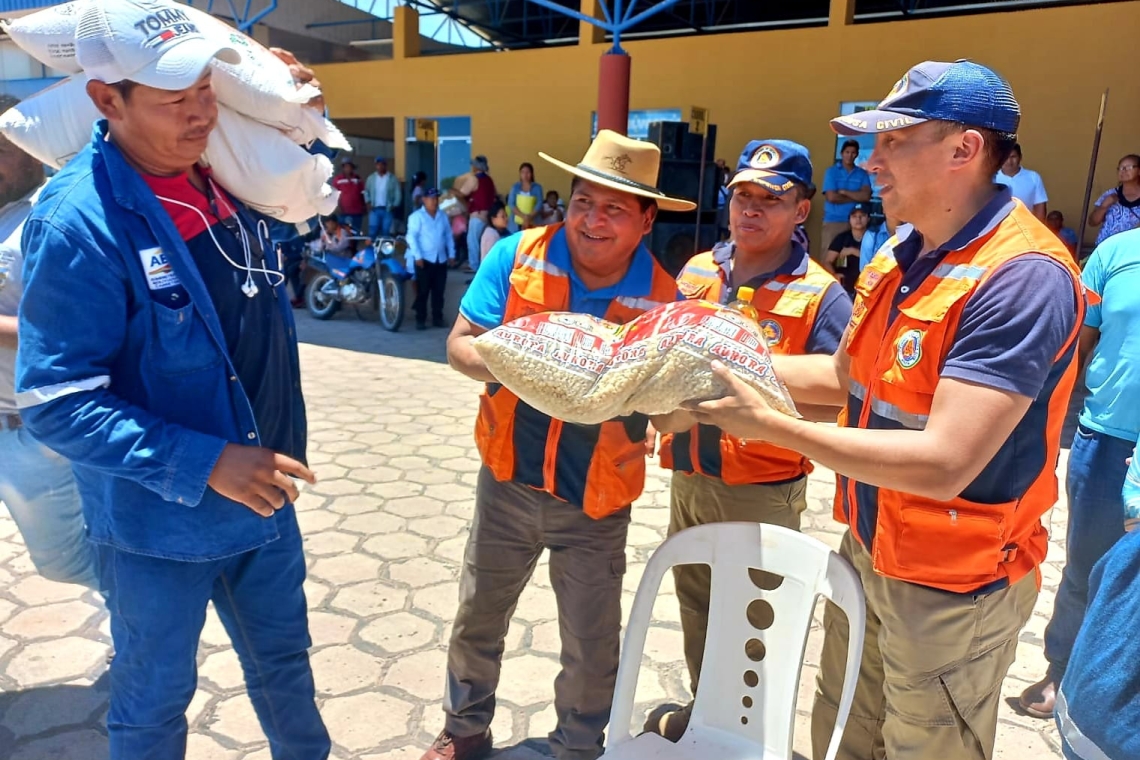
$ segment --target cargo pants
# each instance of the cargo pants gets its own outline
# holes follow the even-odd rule
[[[1032,573],[1013,585],[987,594],[957,594],[879,576],[873,569],[871,556],[847,531],[838,552],[854,566],[865,590],[867,619],[861,665],[853,703],[837,760],[992,760],[1002,683],[1014,659],[1019,632],[1029,618],[1038,595],[1036,576]],[[813,756],[823,758],[830,740],[844,679],[849,627],[843,612],[828,602],[824,622],[825,635],[812,718]]]
[[[684,529],[704,524],[722,522],[763,522],[799,531],[802,513],[806,510],[806,477],[780,484],[728,485],[722,479],[676,471],[671,480],[670,536]],[[684,652],[690,676],[692,693],[696,695],[707,633],[710,596],[711,570],[707,565],[678,565],[673,568],[676,591],[680,607]]]
[[[544,549],[550,549],[549,572],[558,607],[562,668],[553,685],[557,725],[548,739],[557,760],[594,760],[602,754],[604,728],[608,722],[619,660],[622,580],[626,565],[625,548],[630,516],[628,508],[598,521],[587,516],[579,506],[566,503],[548,494],[514,482],[498,482],[486,467],[480,471],[476,488],[475,507],[460,580],[459,605],[449,645],[445,699],[446,730],[456,737],[479,735],[491,725],[508,623]]]

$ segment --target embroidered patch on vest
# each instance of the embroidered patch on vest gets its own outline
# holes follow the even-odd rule
[[[765,319],[758,324],[768,346],[773,346],[779,343],[783,336],[783,331],[781,325],[775,319]]]
[[[913,368],[920,360],[922,356],[922,344],[923,334],[921,330],[913,329],[905,332],[899,339],[897,345],[897,359],[900,366],[905,369]]]
[[[678,283],[678,289],[683,296],[690,299],[707,290],[708,290],[708,285],[704,283],[685,281],[683,280]]]

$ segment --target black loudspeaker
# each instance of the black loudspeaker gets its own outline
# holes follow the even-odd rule
[[[688,122],[652,122],[649,126],[648,140],[660,148],[663,160],[679,158],[684,150],[685,146],[685,137],[688,132]]]
[[[700,188],[700,163],[689,161],[663,160],[661,165],[658,185],[659,189],[667,195],[696,202]],[[703,189],[703,201],[701,205],[704,211],[715,211],[717,206],[718,184],[719,173],[716,164],[710,161],[705,164],[705,177]]]
[[[683,160],[697,162],[701,161],[701,145],[705,144],[705,161],[712,164],[715,160],[717,127],[714,123],[706,126],[707,127],[707,141],[704,141],[701,135],[686,131],[683,140],[683,148],[679,157]]]
[[[676,277],[687,262],[697,252],[710,250],[717,242],[716,212],[703,214],[699,232],[699,246],[694,246],[694,236],[697,231],[697,216],[695,212],[688,213],[661,213],[644,242],[663,268],[671,275]]]

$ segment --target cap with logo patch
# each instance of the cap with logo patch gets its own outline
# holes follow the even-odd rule
[[[953,62],[926,61],[911,68],[895,85],[887,96],[875,109],[838,117],[830,121],[834,131],[841,135],[871,134],[901,129],[931,120],[951,121],[1008,134],[1017,134],[1020,118],[1020,107],[1008,82],[994,71],[977,63],[963,59]]]
[[[156,0],[88,0],[81,9],[76,28],[76,60],[89,79],[110,84],[127,81],[163,90],[178,91],[194,86],[214,57],[233,65],[241,62],[240,54],[220,40],[214,40],[204,34],[178,4]]]
[[[788,192],[798,183],[808,188],[812,187],[813,168],[808,149],[796,142],[785,140],[753,140],[746,145],[737,164],[737,170],[729,184],[731,188],[743,183],[756,184],[774,195],[781,196]]]

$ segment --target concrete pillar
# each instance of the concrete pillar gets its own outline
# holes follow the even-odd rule
[[[605,39],[605,31],[598,26],[580,20],[579,45],[592,45],[604,43]],[[605,19],[600,0],[581,0],[581,14],[601,20]]]
[[[854,19],[856,0],[830,0],[829,26],[847,26],[854,24]]]
[[[399,5],[394,8],[393,23],[393,59],[415,58],[420,56],[420,46],[419,13],[413,8],[406,5]]]
[[[632,62],[629,55],[622,53],[607,53],[602,55],[599,68],[598,112],[598,129],[609,129],[623,135],[627,135],[629,115],[631,69]]]

